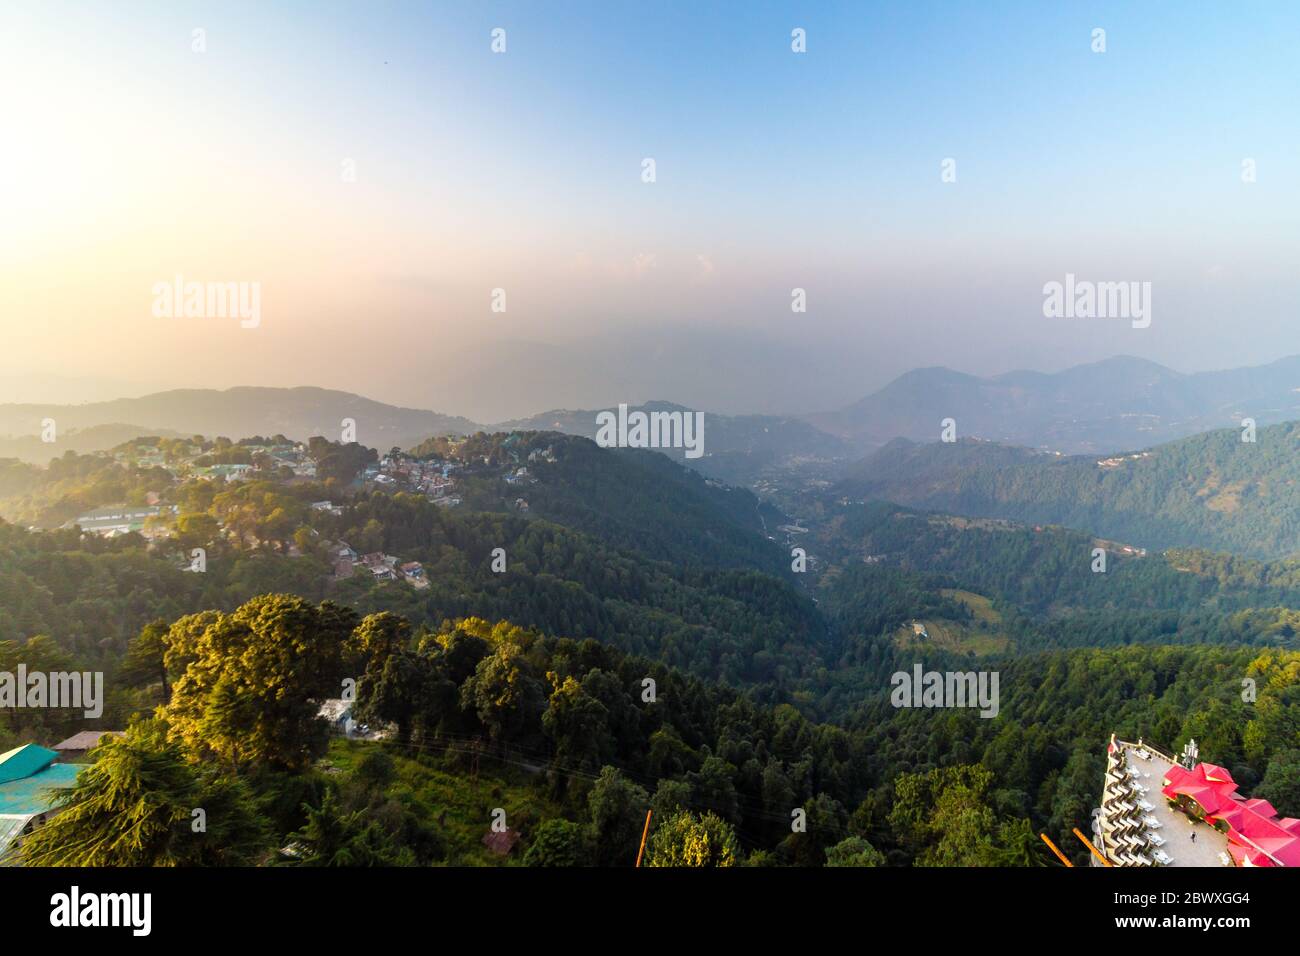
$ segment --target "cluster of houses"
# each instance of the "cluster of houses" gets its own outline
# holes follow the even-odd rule
[[[459,468],[456,462],[433,459],[427,460],[417,459],[399,452],[391,452],[377,463],[366,466],[362,482],[386,490],[404,490],[426,495],[432,502],[445,507],[453,507],[460,504],[461,499],[453,493],[456,487],[456,480],[451,474]]]
[[[369,574],[375,582],[385,582],[404,581],[419,591],[430,586],[425,570],[419,561],[402,562],[400,558],[379,551],[360,555],[345,542],[340,541],[331,546],[330,553],[333,564],[335,580],[347,580],[359,574]]]
[[[275,468],[286,467],[292,471],[295,478],[315,480],[317,476],[317,468],[315,460],[309,456],[307,446],[299,443],[289,446],[276,446],[265,449]],[[254,453],[262,449],[254,448]]]
[[[527,498],[519,493],[539,480],[532,471],[540,464],[557,461],[553,445],[524,453],[520,435],[513,433],[502,442],[499,452],[481,459],[456,457],[464,441],[452,442],[447,456],[436,455],[417,458],[394,448],[375,463],[366,466],[358,482],[364,488],[422,494],[435,505],[446,508],[459,506],[463,500],[457,492],[460,477],[481,473],[497,476],[512,490],[513,509],[523,514],[531,510]],[[314,479],[317,469],[306,444],[286,442],[241,443],[235,447],[255,463],[196,464],[210,453],[187,441],[165,441],[159,445],[129,443],[113,453],[113,458],[132,466],[164,468],[178,478],[195,477],[206,480],[239,481],[258,479],[297,481]],[[177,514],[177,506],[162,503],[158,493],[150,492],[145,506],[116,505],[86,511],[64,527],[79,525],[84,532],[110,537],[135,532],[150,538],[170,536],[170,519]],[[335,580],[345,580],[365,572],[378,582],[403,581],[419,590],[430,586],[421,565],[378,552],[360,555],[344,542],[336,542],[329,551]],[[343,517],[346,505],[323,499],[309,504],[314,514]],[[284,548],[291,557],[303,555],[299,545],[293,541]]]
[[[187,477],[235,482],[282,475],[285,467],[291,472],[294,480],[315,480],[317,463],[310,457],[308,447],[303,443],[244,444],[238,445],[260,464],[224,463],[200,466],[196,464],[206,453],[192,445],[180,443],[188,452],[167,454],[160,448],[152,446],[139,447],[129,443],[111,454],[114,460],[133,467],[164,469],[180,480]],[[166,521],[149,521],[153,518],[175,516],[177,506],[161,504],[159,492],[149,492],[146,505],[117,504],[88,510],[64,524],[64,529],[79,525],[83,532],[111,538],[135,532],[149,539],[170,536]],[[344,509],[328,501],[312,503],[313,510],[341,516]]]
[[[130,444],[113,453],[113,458],[123,464],[143,468],[162,468],[178,478],[192,476],[207,480],[241,481],[276,473],[282,468],[290,469],[294,478],[312,480],[316,478],[316,462],[310,457],[308,446],[302,443],[283,442],[247,444],[241,443],[237,446],[257,463],[223,463],[207,465],[196,465],[208,452],[187,443],[185,453],[167,455],[161,448],[148,446],[142,449]]]

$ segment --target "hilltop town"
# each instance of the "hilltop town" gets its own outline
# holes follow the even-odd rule
[[[83,508],[55,526],[109,540],[136,533],[156,552],[174,552],[183,570],[202,570],[190,552],[215,545],[247,553],[268,552],[298,558],[313,554],[327,561],[333,582],[364,576],[377,583],[403,582],[418,590],[429,587],[422,563],[359,544],[357,549],[343,536],[351,500],[369,494],[414,495],[444,509],[462,505],[464,487],[472,487],[478,499],[498,495],[502,507],[523,515],[529,513],[528,488],[537,482],[536,473],[557,461],[553,443],[536,439],[535,434],[513,432],[490,436],[433,438],[410,452],[395,447],[382,454],[355,444],[334,443],[318,437],[299,443],[280,435],[233,440],[222,438],[137,438],[110,451],[55,460],[48,471],[52,480],[74,463],[81,474],[117,466],[116,477],[103,488],[93,485],[80,499],[125,489],[122,499]],[[34,530],[52,525],[48,517],[68,508],[66,500],[28,524]]]

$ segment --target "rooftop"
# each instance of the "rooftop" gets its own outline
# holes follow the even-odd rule
[[[0,816],[9,815],[25,817],[44,812],[50,808],[56,799],[58,789],[72,786],[82,765],[50,763],[30,775],[0,784]]]
[[[103,736],[124,736],[123,731],[101,730],[86,730],[78,733],[53,746],[55,751],[88,750],[98,745]]]
[[[1099,810],[1110,834],[1110,827],[1132,827],[1123,820],[1145,819],[1145,851],[1169,866],[1300,866],[1300,819],[1282,818],[1267,800],[1243,798],[1228,770],[1210,763],[1197,762],[1189,769],[1174,757],[1140,741],[1136,744],[1113,739],[1108,750],[1119,760],[1118,771],[1113,759],[1106,780],[1127,780],[1128,787],[1110,791],[1111,816]],[[1198,822],[1185,810],[1170,806],[1171,801],[1181,802],[1204,818]],[[1189,763],[1197,759],[1193,743],[1183,757]],[[1124,859],[1122,850],[1116,860]]]
[[[1161,825],[1154,830],[1165,842],[1159,848],[1172,859],[1170,866],[1181,867],[1222,867],[1224,864],[1219,855],[1226,850],[1225,837],[1208,825],[1195,823],[1184,813],[1171,809],[1159,791],[1171,768],[1179,766],[1151,748],[1129,744],[1127,750],[1130,766],[1138,771],[1142,785],[1148,788],[1149,794],[1145,799],[1153,806],[1147,815],[1155,819]]]
[[[76,518],[76,522],[141,519],[159,514],[160,509],[155,506],[116,505],[93,509]]]
[[[0,785],[30,776],[53,762],[58,756],[57,752],[32,744],[28,744],[13,749],[0,755]]]
[[[1264,799],[1246,799],[1237,794],[1237,785],[1227,770],[1212,764],[1198,763],[1191,770],[1175,765],[1166,772],[1162,792],[1167,798],[1187,797],[1201,807],[1210,822],[1218,821],[1227,826],[1228,851],[1241,866],[1300,866],[1300,819],[1279,818],[1274,807]]]

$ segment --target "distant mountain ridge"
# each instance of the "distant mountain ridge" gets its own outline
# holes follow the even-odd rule
[[[136,434],[168,433],[221,435],[235,439],[257,435],[282,434],[301,441],[318,434],[338,441],[346,418],[356,423],[356,439],[363,444],[382,449],[409,444],[432,434],[471,433],[482,427],[466,419],[426,410],[402,408],[341,391],[311,387],[284,388],[243,386],[224,390],[196,389],[171,390],[136,398],[72,405],[0,405],[0,435],[20,436],[40,433],[42,419],[53,418],[59,433],[71,439],[73,430],[126,422],[140,429]]]
[[[1300,355],[1284,358],[1265,366],[1185,374],[1143,359],[1121,356],[1053,373],[1016,371],[985,379],[941,367],[917,369],[903,375],[871,395],[839,411],[803,416],[807,422],[868,452],[898,437],[919,441],[937,441],[943,418],[954,418],[958,435],[1078,455],[1140,448],[1218,428],[1238,426],[1244,417],[1253,417],[1260,426],[1300,418]]]
[[[301,441],[318,434],[338,441],[346,418],[355,422],[357,442],[383,450],[393,447],[409,448],[433,436],[504,431],[552,431],[595,439],[597,410],[554,410],[527,418],[491,425],[430,411],[393,406],[346,392],[317,388],[238,387],[225,390],[174,390],[137,398],[78,405],[0,405],[0,437],[0,456],[42,463],[70,449],[83,453],[107,449],[138,435],[221,435],[238,440],[248,436],[282,434]],[[727,416],[706,412],[702,459],[686,460],[682,449],[663,449],[665,454],[712,476],[735,481],[748,480],[761,465],[794,455],[845,459],[853,456],[850,445],[796,418],[769,416]],[[665,401],[631,406],[631,410],[689,412],[694,410]],[[46,418],[56,421],[58,441],[45,445],[37,436]],[[116,441],[106,442],[109,424]]]
[[[809,415],[725,415],[706,411],[704,458],[684,462],[707,475],[734,482],[748,482],[766,468],[809,459],[850,461],[897,438],[926,442],[937,440],[943,418],[954,418],[958,436],[1075,454],[1112,453],[1161,443],[1218,428],[1237,427],[1244,416],[1262,425],[1300,419],[1300,355],[1257,367],[1185,374],[1143,359],[1121,356],[1052,373],[1017,371],[985,378],[942,367],[915,369],[844,409]],[[558,409],[493,425],[435,411],[395,406],[343,391],[309,387],[238,387],[224,390],[188,389],[167,391],[136,398],[74,405],[0,404],[0,440],[38,435],[46,417],[57,421],[61,450],[98,451],[103,437],[81,448],[72,435],[81,430],[83,444],[93,438],[85,430],[110,425],[143,434],[164,433],[222,435],[233,438],[281,433],[300,440],[318,434],[338,439],[344,418],[355,420],[357,441],[375,448],[409,447],[431,436],[505,430],[550,430],[592,438],[599,409]],[[22,442],[0,445],[0,452],[43,462],[52,451]],[[665,400],[630,406],[639,410],[693,411]]]

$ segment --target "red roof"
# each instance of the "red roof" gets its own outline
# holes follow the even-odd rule
[[[1170,799],[1183,795],[1195,801],[1205,812],[1207,822],[1213,824],[1220,820],[1228,826],[1229,851],[1241,866],[1300,866],[1300,821],[1290,818],[1278,819],[1276,810],[1268,801],[1258,798],[1244,799],[1236,793],[1237,787],[1228,771],[1218,765],[1199,763],[1191,771],[1177,765],[1171,766],[1166,775],[1167,784],[1161,792]]]
[[[1221,783],[1236,784],[1231,775],[1225,768],[1208,763],[1200,763],[1197,768],[1203,772],[1205,779],[1212,782]]]
[[[1247,867],[1274,866],[1272,862],[1262,853],[1229,843],[1228,852],[1236,861],[1239,866]]]
[[[1259,798],[1254,798],[1243,801],[1245,806],[1267,817],[1277,817],[1277,810],[1266,800]]]

